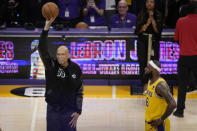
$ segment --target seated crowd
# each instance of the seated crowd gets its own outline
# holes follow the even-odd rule
[[[90,26],[107,26],[111,28],[130,28],[135,29],[136,23],[137,15],[139,11],[143,7],[138,4],[140,1],[142,6],[145,0],[0,0],[0,29],[3,29],[7,27],[23,27],[31,30],[37,27],[43,27],[45,21],[42,15],[41,10],[42,6],[47,2],[53,2],[57,4],[59,8],[59,14],[54,23],[53,28],[57,30],[60,30],[64,28],[87,28]],[[107,11],[106,6],[108,2],[109,3],[116,6],[116,10],[114,14],[106,15]],[[160,12],[163,14],[165,13]],[[154,1],[160,1],[156,0]]]

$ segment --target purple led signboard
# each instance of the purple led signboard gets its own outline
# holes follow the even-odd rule
[[[70,50],[71,60],[77,63],[81,67],[83,74],[83,78],[87,78],[110,79],[129,79],[136,78],[139,74],[139,67],[137,53],[137,42],[136,38],[122,37],[121,38],[117,37],[69,37],[64,40],[60,38],[54,37],[48,37],[49,52],[55,59],[56,49],[59,45],[66,45]],[[8,37],[4,38],[0,38],[0,78],[11,78],[40,79],[45,79],[44,68],[43,64],[39,56],[38,51],[32,52],[32,48],[38,45],[39,41],[39,38],[31,37],[22,38],[16,37]],[[165,38],[160,41],[160,61],[162,65],[162,69],[161,74],[166,76],[171,75],[177,75],[177,63],[179,56],[179,45],[176,43],[172,43],[172,38]]]
[[[135,47],[130,50],[127,49],[127,44],[126,40],[107,40],[105,41],[88,41],[81,43],[75,42],[71,42],[71,46],[70,50],[71,54],[71,59],[76,62],[80,65],[82,69],[84,74],[90,74],[111,75],[138,75],[139,73],[139,65],[137,62],[138,58],[137,57],[137,42],[138,41],[134,40],[134,46]],[[176,74],[177,72],[177,62],[179,55],[179,47],[177,43],[168,42],[162,41],[160,41],[160,61],[162,65],[162,69],[161,74]]]
[[[14,46],[13,42],[9,41],[0,41],[0,73],[18,73],[18,63],[14,62],[13,63],[14,57]]]

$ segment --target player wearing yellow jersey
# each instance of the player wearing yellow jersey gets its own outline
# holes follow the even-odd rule
[[[170,116],[176,106],[176,103],[174,99],[169,90],[169,88],[166,82],[163,78],[160,77],[161,65],[158,61],[154,60],[152,61],[151,59],[145,69],[145,73],[149,78],[148,87],[146,91],[145,92],[146,98],[145,117],[145,131],[170,131],[170,122],[168,118],[169,114]]]

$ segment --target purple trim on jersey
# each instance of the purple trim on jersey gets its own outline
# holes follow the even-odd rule
[[[158,126],[158,131],[165,131],[165,122],[162,123],[162,124]]]
[[[124,26],[121,26],[121,22],[120,15],[119,14],[115,14],[111,17],[110,22],[110,27],[113,28],[130,28],[134,26],[136,26],[136,20],[137,18],[135,14],[127,13],[127,15],[124,21],[122,22],[124,22]]]

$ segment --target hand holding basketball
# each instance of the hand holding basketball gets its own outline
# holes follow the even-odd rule
[[[42,10],[42,14],[46,20],[50,20],[52,18],[56,18],[58,16],[59,12],[59,8],[58,7],[55,3],[51,2],[47,2],[47,3],[43,5]]]
[[[49,30],[51,25],[55,19],[56,18],[52,18],[48,20],[47,19],[45,23],[44,30]]]

